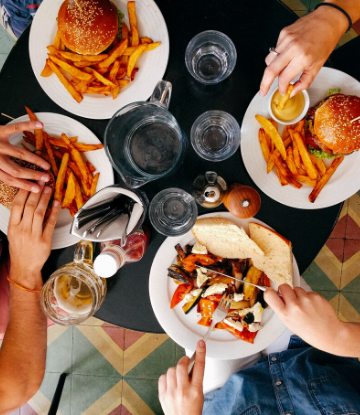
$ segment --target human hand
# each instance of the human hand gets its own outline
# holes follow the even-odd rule
[[[294,85],[293,96],[300,91],[308,88],[346,30],[348,23],[347,18],[336,10],[329,7],[321,7],[315,11],[301,18],[290,26],[284,28],[280,33],[275,50],[279,53],[278,57],[271,53],[266,57],[265,61],[267,65],[260,87],[260,96],[266,95],[276,76],[279,76],[279,90],[282,95],[286,94],[287,88],[291,81],[298,75],[303,72],[299,80]]]
[[[37,183],[33,183],[27,180],[41,181],[46,182],[50,180],[49,174],[22,167],[18,165],[10,159],[10,156],[25,160],[38,166],[47,171],[51,167],[47,162],[37,155],[17,146],[10,144],[9,137],[13,134],[24,131],[43,128],[43,124],[38,121],[32,121],[28,122],[22,122],[14,124],[9,124],[4,126],[0,126],[0,180],[9,185],[33,192],[40,192],[40,187]]]
[[[282,297],[282,299],[272,288],[268,288],[265,292],[264,299],[288,328],[312,346],[324,351],[333,352],[332,347],[334,340],[334,335],[339,336],[344,328],[344,323],[337,316],[335,311],[329,302],[319,294],[314,292],[307,292],[303,289],[299,287],[293,289],[287,284],[283,284],[278,287]]]
[[[197,415],[201,415],[204,401],[203,388],[203,381],[205,365],[206,345],[201,339],[197,345],[195,363],[191,379],[189,379],[188,372],[188,368],[189,358],[186,356],[180,359],[176,368],[170,368],[167,373],[161,376],[158,383],[159,399],[165,415],[181,415],[186,414]]]
[[[51,251],[52,236],[58,216],[60,205],[58,201],[54,201],[52,207],[50,215],[44,226],[44,221],[45,215],[52,193],[52,188],[45,186],[43,182],[38,183],[41,190],[39,193],[30,193],[21,189],[15,197],[12,206],[8,230],[8,237],[11,263],[10,270],[10,278],[14,281],[30,289],[35,289],[42,286],[41,274],[41,270]]]

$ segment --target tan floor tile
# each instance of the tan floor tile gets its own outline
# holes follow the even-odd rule
[[[349,322],[360,322],[360,315],[357,311],[350,303],[342,294],[340,294],[338,315],[341,320]],[[360,293],[359,296],[360,298]]]

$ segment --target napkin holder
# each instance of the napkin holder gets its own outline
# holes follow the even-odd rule
[[[134,204],[126,230],[126,236],[130,235],[140,228],[144,221],[146,216],[148,203],[149,203],[145,193],[141,191],[136,191],[115,185],[111,185],[102,189],[92,196],[81,208],[75,215],[71,226],[70,233],[78,238],[94,242],[102,242],[111,240],[120,239],[124,228],[123,216],[117,218],[108,226],[104,229],[99,238],[96,238],[96,234],[87,234],[84,238],[84,232],[96,222],[97,218],[80,228],[77,228],[78,219],[87,209],[92,208],[105,202],[113,199],[120,194],[124,194],[133,200]]]

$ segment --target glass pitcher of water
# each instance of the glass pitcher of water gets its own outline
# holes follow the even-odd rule
[[[157,84],[149,102],[134,102],[120,109],[109,122],[105,131],[105,147],[106,153],[115,170],[120,174],[124,182],[131,188],[137,188],[150,181],[158,179],[175,171],[183,161],[187,144],[187,138],[180,128],[175,118],[168,110],[172,87],[171,83],[163,80]]]
[[[81,240],[76,247],[73,262],[63,266],[53,273],[43,287],[40,298],[40,303],[43,311],[47,317],[55,323],[63,326],[78,324],[85,321],[95,313],[100,307],[106,295],[106,280],[96,275],[93,269],[93,246],[91,241]]]

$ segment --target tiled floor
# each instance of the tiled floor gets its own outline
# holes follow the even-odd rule
[[[82,325],[70,328],[55,326],[48,328],[48,348],[46,374],[39,392],[25,405],[13,414],[20,415],[43,415],[47,414],[60,374],[64,372],[69,373],[65,385],[58,414],[67,415],[146,415],[162,413],[157,396],[157,378],[170,367],[174,365],[183,354],[183,350],[165,335],[154,335],[134,332],[113,326],[93,318]],[[339,221],[331,236],[319,254],[303,276],[311,287],[328,299],[343,320],[360,322],[360,192],[346,201]],[[300,17],[313,9],[319,0],[284,0]],[[0,27],[0,69],[14,43],[13,39]],[[341,44],[357,35],[353,29],[342,39]],[[360,25],[353,25],[360,34]]]

